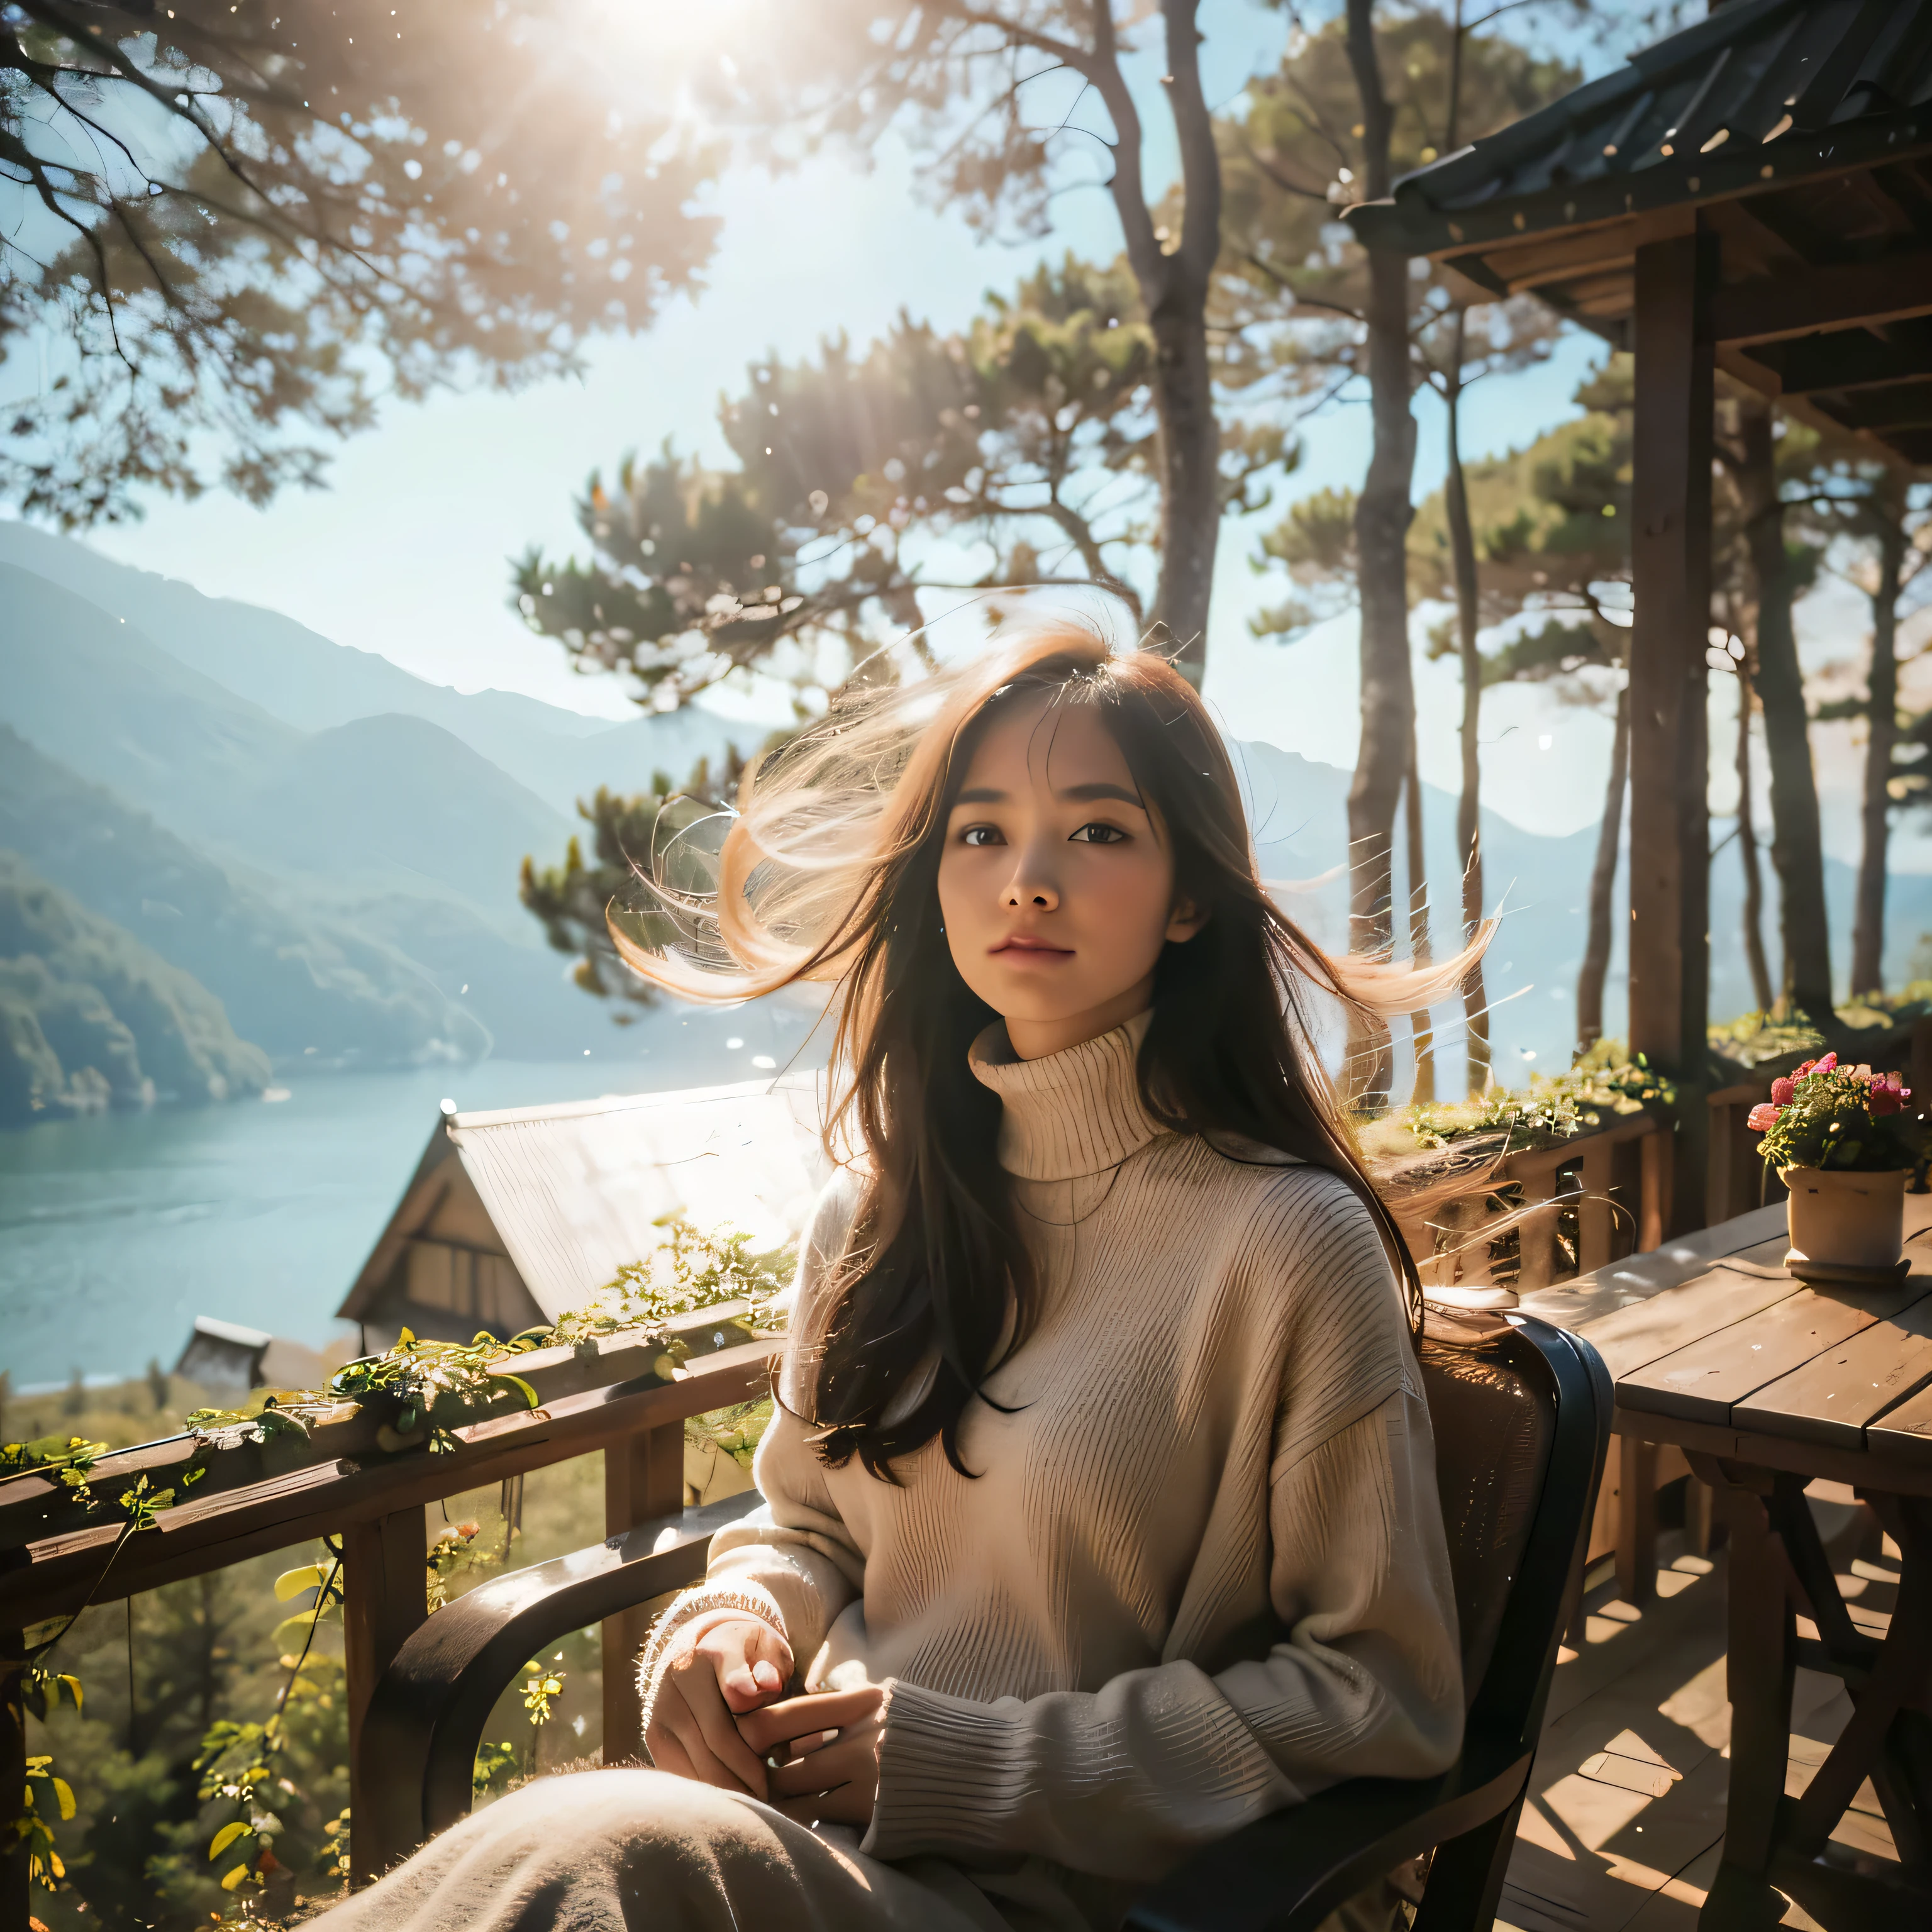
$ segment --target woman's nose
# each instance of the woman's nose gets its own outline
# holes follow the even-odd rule
[[[1004,904],[1013,909],[1025,907],[1045,910],[1056,910],[1060,902],[1058,890],[1044,866],[1034,862],[1033,854],[1023,854],[1010,879],[1004,896]]]

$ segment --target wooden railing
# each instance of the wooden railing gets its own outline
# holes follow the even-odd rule
[[[538,1404],[455,1428],[446,1452],[383,1447],[374,1414],[349,1403],[315,1419],[308,1431],[262,1442],[176,1437],[102,1456],[90,1480],[104,1505],[90,1513],[41,1477],[0,1482],[0,1652],[16,1655],[34,1627],[259,1555],[338,1536],[344,1552],[345,1658],[352,1767],[372,1690],[403,1643],[426,1621],[426,1509],[442,1499],[596,1451],[603,1454],[605,1534],[614,1539],[652,1520],[673,1520],[654,1540],[664,1590],[694,1580],[704,1541],[676,1533],[683,1499],[683,1421],[764,1393],[778,1343],[714,1310],[682,1319],[662,1332],[608,1336],[592,1346],[518,1356],[507,1365],[536,1390]],[[1566,1199],[1576,1207],[1579,1274],[1659,1244],[1668,1220],[1668,1124],[1639,1113],[1556,1145],[1503,1153],[1487,1179],[1521,1189],[1519,1288],[1542,1288],[1556,1274],[1557,1218]],[[1712,1094],[1708,1219],[1721,1220],[1758,1204],[1762,1179],[1744,1115],[1768,1093],[1769,1076]],[[607,1762],[634,1756],[642,1744],[631,1666],[646,1634],[641,1612],[628,1611],[602,1625],[604,1750]],[[352,1845],[358,1882],[382,1867],[394,1834],[352,1770]],[[0,1792],[21,1790],[25,1739],[17,1678],[0,1664]],[[1606,1520],[1598,1533],[1641,1550],[1655,1476],[1627,1470],[1621,1533]],[[142,1477],[181,1498],[146,1530],[128,1533],[113,1502]],[[29,1917],[24,1856],[0,1861],[0,1932],[26,1932]],[[1432,1286],[1488,1280],[1486,1243],[1475,1238],[1424,1270]],[[1912,1084],[1932,1093],[1932,1023],[1922,1022],[1912,1041]],[[180,1478],[197,1466],[205,1472],[189,1490]]]
[[[1661,1241],[1667,1214],[1669,1123],[1658,1117],[1641,1112],[1612,1118],[1607,1125],[1552,1144],[1510,1149],[1503,1133],[1475,1138],[1445,1153],[1444,1167],[1462,1164],[1459,1184],[1468,1190],[1460,1210],[1447,1203],[1405,1213],[1401,1182],[1391,1190],[1398,1219],[1417,1258],[1425,1289],[1487,1288],[1496,1279],[1490,1242],[1513,1227],[1518,1234],[1518,1258],[1514,1286],[1522,1292],[1549,1286],[1560,1272],[1590,1273],[1625,1252],[1648,1250]],[[1574,1268],[1559,1268],[1558,1232],[1564,1206],[1573,1207],[1577,1222]],[[1428,1195],[1434,1162],[1405,1162],[1406,1184]],[[1486,1210],[1482,1202],[1500,1194],[1520,1202],[1506,1212]],[[1442,1252],[1436,1252],[1438,1226],[1447,1235]]]
[[[680,1318],[662,1331],[610,1336],[594,1346],[517,1356],[504,1364],[536,1391],[538,1404],[454,1429],[442,1454],[422,1444],[386,1451],[370,1413],[347,1404],[301,1435],[214,1448],[183,1436],[101,1456],[88,1480],[101,1503],[89,1512],[56,1483],[34,1476],[0,1484],[0,1627],[5,1654],[17,1655],[34,1626],[252,1557],[338,1535],[344,1549],[346,1676],[352,1767],[371,1692],[399,1648],[427,1618],[426,1508],[442,1499],[597,1450],[603,1454],[607,1537],[682,1510],[684,1420],[765,1394],[779,1338],[754,1336],[723,1310]],[[633,1611],[602,1626],[604,1749],[607,1762],[634,1756],[642,1744],[632,1664],[646,1634]],[[0,1792],[19,1793],[24,1783],[25,1736],[17,1669],[0,1679]],[[352,1770],[352,1844],[358,1881],[380,1868],[388,1837]],[[172,1488],[187,1499],[158,1513],[153,1528],[130,1532],[114,1502],[145,1474],[151,1491]],[[0,1932],[26,1932],[28,1914],[24,1854],[0,1862]],[[665,1590],[696,1580],[674,1532],[662,1535]],[[206,1472],[184,1492],[179,1479],[196,1465]]]

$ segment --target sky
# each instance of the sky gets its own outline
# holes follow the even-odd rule
[[[150,504],[144,520],[100,532],[93,541],[117,559],[188,580],[204,592],[276,608],[339,643],[378,652],[425,679],[470,691],[494,686],[615,720],[632,714],[631,700],[615,680],[573,674],[560,646],[532,636],[508,606],[508,560],[534,543],[554,555],[585,549],[572,508],[590,472],[666,438],[716,461],[727,456],[714,420],[718,400],[766,352],[796,358],[841,329],[861,342],[886,328],[902,308],[944,328],[964,322],[987,290],[1009,286],[1040,258],[1069,249],[1108,260],[1120,245],[1111,205],[1097,189],[1064,197],[1050,236],[1019,247],[984,242],[920,195],[913,158],[889,140],[864,169],[827,156],[775,179],[749,170],[728,172],[705,197],[724,227],[701,292],[674,300],[647,334],[592,345],[584,376],[509,395],[452,393],[383,409],[378,428],[340,447],[325,491],[287,494],[263,511],[224,496]],[[1259,528],[1303,491],[1360,483],[1369,451],[1366,405],[1346,400],[1305,424],[1303,460],[1265,517],[1225,525],[1218,558],[1206,692],[1234,732],[1343,767],[1353,764],[1359,693],[1353,616],[1337,618],[1292,646],[1254,640],[1246,620],[1282,587],[1251,567]],[[1598,818],[1610,756],[1607,718],[1526,687],[1490,693],[1482,730],[1486,802],[1521,824],[1560,833]],[[1545,365],[1479,384],[1464,404],[1466,458],[1524,444],[1570,413],[1575,386],[1604,352],[1594,338],[1571,334]],[[1284,16],[1244,0],[1210,1],[1206,59],[1210,98],[1224,101],[1281,55]],[[1419,756],[1424,780],[1450,790],[1460,787],[1460,679],[1448,660],[1418,663]],[[1418,502],[1440,484],[1444,463],[1442,410],[1426,394],[1418,398]],[[1164,115],[1150,112],[1150,176],[1172,172]],[[1829,655],[1852,620],[1840,608],[1814,649]],[[1418,636],[1438,613],[1418,613]]]

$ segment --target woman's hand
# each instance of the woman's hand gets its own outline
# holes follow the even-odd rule
[[[745,1742],[770,1766],[767,1802],[800,1822],[826,1820],[865,1827],[871,1823],[878,1793],[879,1750],[884,1730],[884,1690],[878,1685],[862,1685],[852,1690],[806,1695],[772,1702],[739,1719],[737,1727]]]
[[[786,1641],[765,1622],[732,1612],[698,1617],[676,1634],[662,1676],[645,1742],[652,1762],[658,1769],[762,1799],[768,1796],[768,1772],[759,1752],[741,1736],[736,1719],[781,1699],[794,1666]]]

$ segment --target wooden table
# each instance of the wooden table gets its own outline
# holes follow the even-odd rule
[[[1523,1309],[1578,1330],[1600,1349],[1616,1384],[1616,1431],[1630,1444],[1676,1445],[1724,1499],[1730,1531],[1728,1664],[1732,1757],[1724,1858],[1700,1920],[1701,1932],[1777,1925],[1785,1909],[1778,1888],[1832,1932],[1932,1926],[1932,1193],[1906,1198],[1908,1276],[1884,1288],[1805,1286],[1785,1271],[1782,1208],[1757,1210],[1561,1287],[1523,1297]],[[1849,1484],[1875,1511],[1903,1558],[1897,1608],[1882,1642],[1855,1629],[1804,1496],[1806,1484],[1820,1478]],[[1784,1796],[1794,1672],[1800,1664],[1842,1678],[1856,1714],[1801,1798]],[[1865,1779],[1870,1779],[1899,1852],[1899,1865],[1850,1853],[1830,1836]]]

